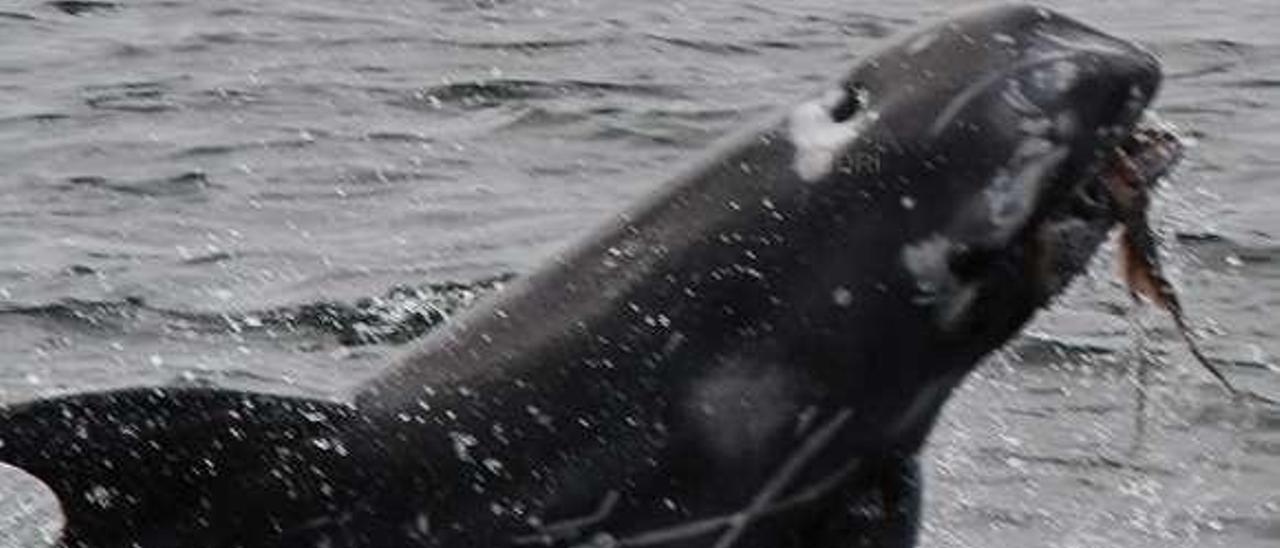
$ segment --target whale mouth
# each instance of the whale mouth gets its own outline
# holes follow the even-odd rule
[[[1145,215],[1151,194],[1174,169],[1184,155],[1186,143],[1173,127],[1148,110],[1127,136],[1117,145],[1101,153],[1100,168],[1075,187],[1068,198],[1049,210],[1033,231],[1035,248],[1040,259],[1036,274],[1036,282],[1046,299],[1061,292],[1074,276],[1084,271],[1098,245],[1117,227],[1130,226],[1134,215]],[[1143,253],[1154,253],[1155,249],[1143,249]]]
[[[1124,140],[1103,153],[1097,175],[1088,178],[1079,186],[1065,207],[1055,211],[1090,218],[1098,216],[1105,220],[1122,223],[1134,200],[1145,200],[1166,176],[1171,173],[1182,158],[1185,150],[1185,141],[1173,127],[1148,111]]]

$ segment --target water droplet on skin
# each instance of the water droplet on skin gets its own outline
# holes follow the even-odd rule
[[[502,462],[494,458],[487,458],[482,461],[482,463],[487,470],[495,475],[500,475],[504,469]]]
[[[449,435],[453,443],[455,454],[459,460],[466,462],[472,462],[472,458],[470,454],[470,449],[478,445],[478,441],[475,437],[465,433],[459,432],[450,432]]]
[[[112,500],[114,497],[111,490],[101,485],[95,485],[83,494],[86,500],[92,504],[101,508],[110,508],[113,504]]]
[[[847,307],[851,305],[853,300],[853,296],[851,291],[847,288],[842,286],[836,288],[832,293],[832,301],[838,306],[843,307]]]

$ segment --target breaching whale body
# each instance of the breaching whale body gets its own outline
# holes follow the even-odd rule
[[[1017,4],[972,12],[919,30],[865,59],[830,86],[729,141],[595,233],[415,345],[406,356],[352,394],[331,401],[203,388],[148,387],[15,404],[0,412],[0,458],[39,478],[58,495],[66,520],[62,543],[76,547],[574,547],[744,548],[905,547],[915,543],[921,489],[915,458],[945,400],[964,376],[1079,274],[1117,219],[1104,180],[1120,154],[1146,185],[1171,162],[1168,140],[1139,138],[1159,131],[1140,123],[1160,81],[1157,61],[1144,50],[1052,11]]]

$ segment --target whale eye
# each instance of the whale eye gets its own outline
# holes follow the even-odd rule
[[[841,123],[847,121],[866,106],[867,96],[868,92],[860,83],[852,82],[846,82],[843,86],[843,97],[831,108],[830,115],[834,122]]]

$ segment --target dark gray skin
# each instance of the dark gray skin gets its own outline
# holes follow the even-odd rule
[[[1160,69],[1149,53],[1062,16],[1030,7],[1005,6],[972,13],[917,33],[864,61],[829,91],[736,138],[590,238],[422,342],[406,358],[342,403],[199,389],[147,389],[85,395],[16,406],[0,414],[0,457],[42,479],[59,495],[69,522],[63,540],[69,546],[293,547],[518,546],[798,547],[913,546],[921,491],[914,459],[950,392],[984,356],[1004,343],[1084,266],[1115,220],[1097,193],[1099,172],[1155,93]]]

